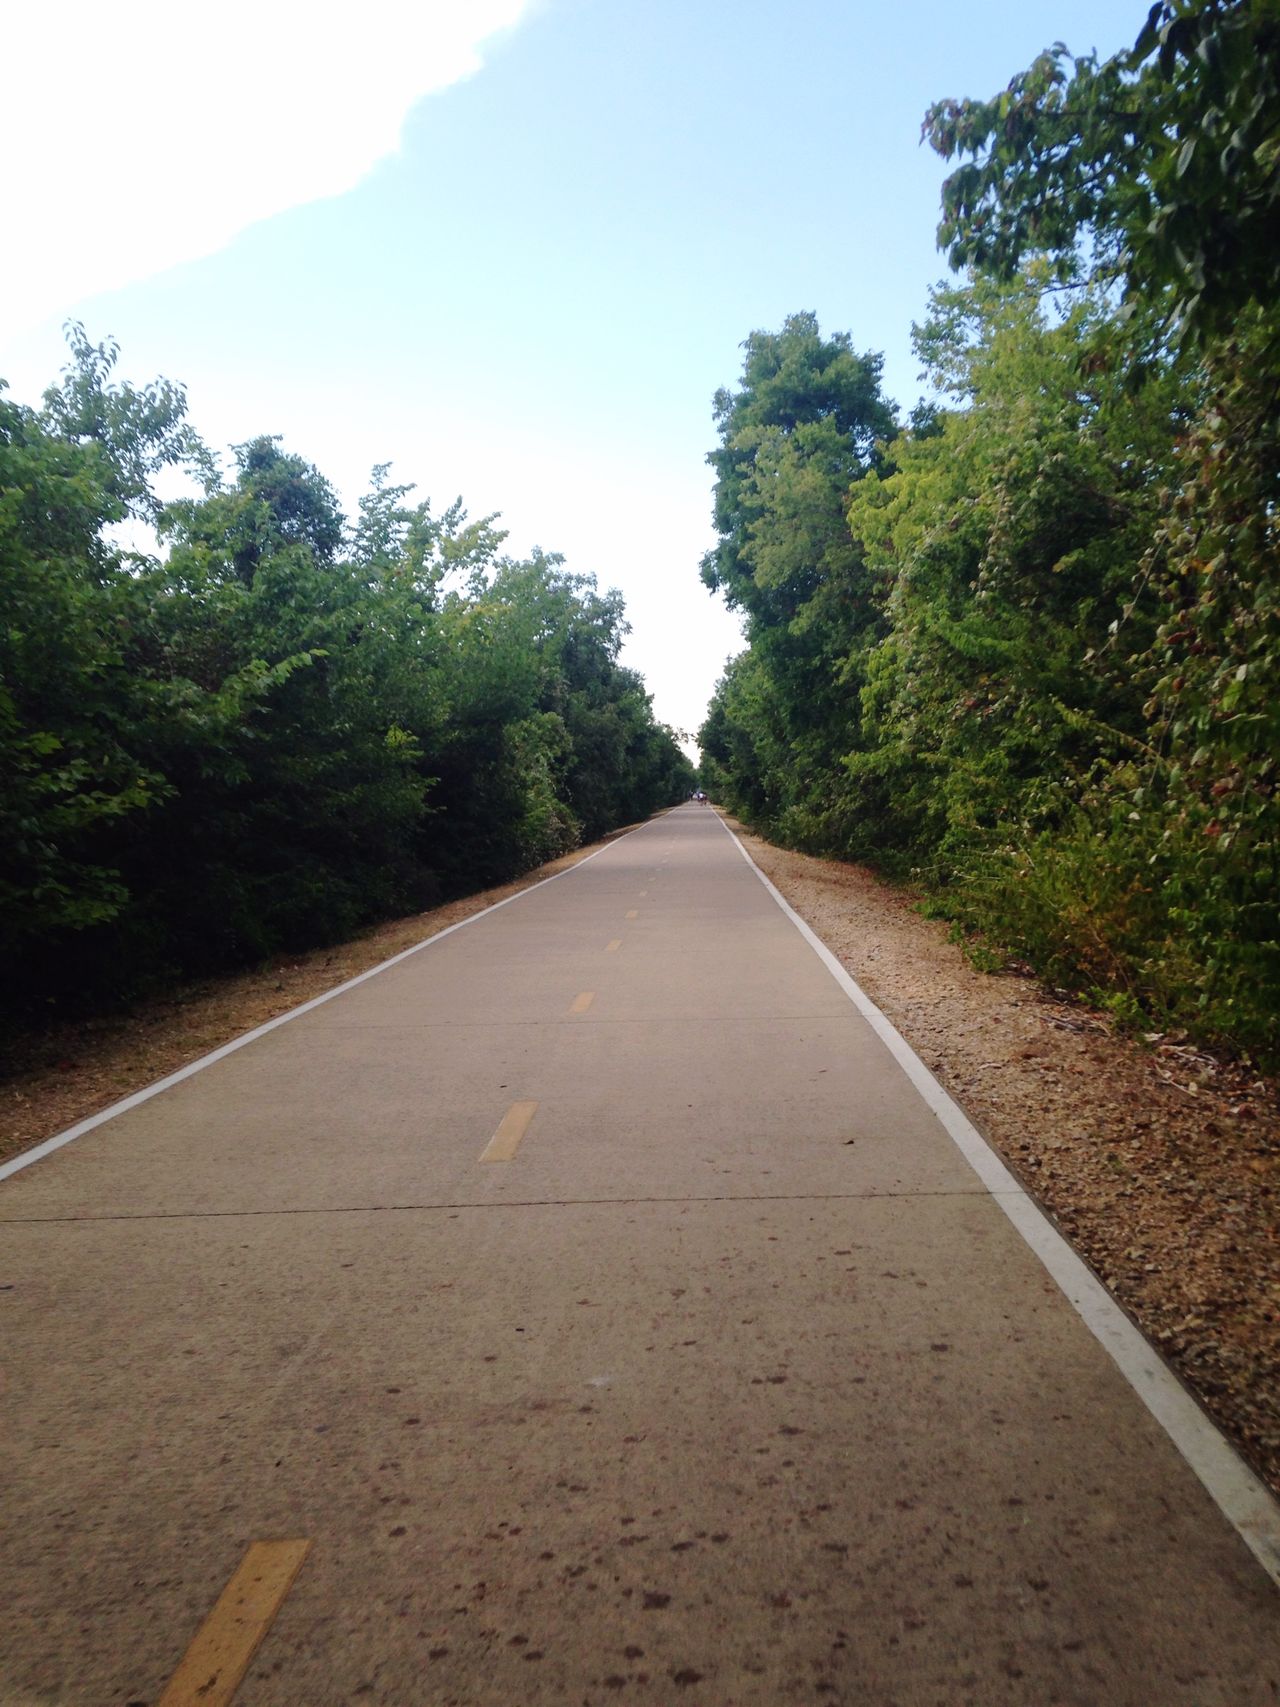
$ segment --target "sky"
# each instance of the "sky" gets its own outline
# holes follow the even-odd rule
[[[513,555],[539,546],[624,593],[631,626],[623,659],[645,675],[659,718],[694,733],[725,661],[742,646],[738,623],[700,583],[697,564],[711,542],[711,395],[740,375],[742,340],[803,309],[883,358],[885,390],[907,410],[922,392],[910,338],[945,264],[934,244],[944,163],[918,142],[924,109],[943,96],[990,96],[1053,41],[1109,55],[1135,38],[1147,7],[1124,0],[788,0],[361,0],[360,6],[225,0],[178,8],[169,0],[74,0],[26,9],[7,34],[6,130],[25,139],[24,166],[0,187],[7,256],[0,273],[0,372],[17,400],[34,403],[64,365],[63,321],[121,343],[120,374],[139,383],[161,374],[187,384],[192,421],[215,449],[274,432],[335,483],[350,513],[378,462],[441,508],[460,494],[473,516],[500,511]]]

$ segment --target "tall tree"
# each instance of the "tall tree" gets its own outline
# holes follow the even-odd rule
[[[716,393],[713,410],[721,444],[707,457],[716,474],[714,520],[720,540],[702,562],[703,582],[746,613],[748,637],[772,686],[768,698],[780,725],[780,739],[770,743],[779,770],[762,785],[767,795],[803,818],[820,808],[857,725],[860,657],[876,635],[877,600],[845,518],[850,490],[880,459],[880,443],[894,431],[895,412],[880,390],[880,357],[856,352],[847,333],[824,339],[814,314],[790,315],[779,333],[754,332],[746,341],[741,386]]]

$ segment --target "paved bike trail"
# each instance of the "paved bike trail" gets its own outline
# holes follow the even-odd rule
[[[240,1704],[767,1703],[1245,1707],[1280,1700],[1280,1601],[1271,1582],[993,1199],[885,1045],[775,902],[711,810],[690,804],[251,1042],[0,1183],[0,1583],[0,1702],[17,1707],[154,1703],[252,1541],[293,1536],[313,1545],[235,1696]]]

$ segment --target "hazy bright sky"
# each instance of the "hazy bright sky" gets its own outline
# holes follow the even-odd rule
[[[0,370],[18,400],[34,402],[64,362],[60,325],[69,315],[122,344],[121,373],[141,382],[161,373],[188,384],[193,422],[217,448],[269,431],[322,468],[352,509],[376,461],[441,507],[460,493],[473,515],[500,509],[515,553],[538,544],[623,590],[633,628],[625,658],[646,675],[660,718],[694,731],[739,630],[697,578],[710,536],[711,393],[738,377],[744,336],[803,309],[885,357],[886,390],[907,408],[920,393],[909,333],[944,265],[933,244],[943,164],[917,142],[925,106],[944,95],[991,95],[1051,41],[1111,53],[1138,34],[1146,0],[843,0],[422,0],[335,5],[223,0],[186,8],[165,0],[74,1],[23,9],[6,36],[5,125],[23,164],[0,189],[6,257],[0,276]]]

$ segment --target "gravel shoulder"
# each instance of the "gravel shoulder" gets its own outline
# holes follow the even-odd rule
[[[916,895],[881,881],[865,868],[775,848],[728,819],[762,869],[911,1044],[1271,1488],[1280,1494],[1280,1087],[1165,1036],[1140,1040],[1118,1035],[1106,1018],[1025,975],[978,973],[942,923],[921,916]]]
[[[1280,1491],[1280,1087],[1162,1036],[1143,1042],[1118,1035],[1106,1018],[1024,976],[979,974],[941,923],[923,918],[910,891],[885,884],[864,868],[775,848],[734,824],[754,859],[904,1035],[1270,1486]],[[425,913],[389,922],[347,943],[232,977],[192,984],[119,1015],[52,1030],[12,1048],[0,1078],[0,1161],[6,1160],[245,1032],[588,856],[599,842],[508,883]]]

